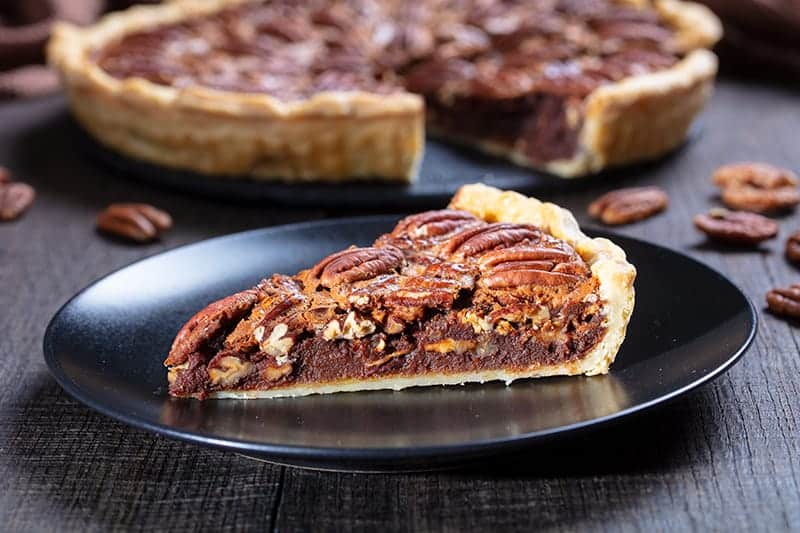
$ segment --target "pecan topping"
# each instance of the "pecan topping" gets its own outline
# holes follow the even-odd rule
[[[796,319],[800,319],[800,284],[793,284],[787,288],[780,288],[769,291],[766,296],[767,305],[770,311],[776,314]]]
[[[556,261],[560,262],[567,261],[573,258],[573,254],[569,252],[556,248],[526,246],[524,247],[517,247],[494,251],[487,253],[480,258],[479,263],[482,267],[492,267],[501,263],[509,262],[530,261]]]
[[[444,210],[430,211],[410,216],[400,221],[391,234],[394,238],[406,235],[414,237],[432,237],[447,234],[471,222],[476,222],[477,220],[475,216],[465,211],[453,210]]]
[[[605,194],[590,204],[587,211],[592,217],[600,220],[604,223],[610,225],[626,224],[645,219],[665,209],[668,204],[668,196],[663,190],[657,187],[644,187],[626,188],[613,191]]]
[[[715,184],[720,187],[722,200],[729,208],[758,212],[765,212],[785,209],[793,207],[800,203],[800,190],[798,190],[798,178],[792,171],[760,163],[737,163],[720,167],[714,174],[713,179]]]
[[[322,286],[330,288],[343,283],[351,283],[357,281],[371,279],[390,272],[400,267],[404,261],[403,253],[395,247],[388,246],[380,248],[354,248],[328,256],[312,269],[311,273],[314,277],[318,277]]]
[[[560,249],[529,246],[519,246],[512,248],[494,251],[486,254],[479,261],[484,271],[484,275],[479,282],[484,286],[491,289],[520,287],[530,285],[554,286],[578,283],[582,276],[587,274],[588,270],[584,264],[578,261],[576,255]]]
[[[109,206],[98,215],[96,221],[98,230],[104,233],[128,240],[143,243],[158,239],[162,233],[170,229],[172,225],[172,219],[169,214],[148,204],[138,203],[117,203]]]
[[[485,286],[492,289],[503,288],[511,288],[531,285],[548,286],[553,286],[573,284],[580,280],[579,276],[557,272],[549,271],[545,268],[538,268],[534,265],[524,266],[520,265],[516,268],[511,268],[500,270],[496,270],[481,280]]]
[[[463,231],[451,237],[444,247],[444,251],[449,254],[458,254],[468,257],[476,256],[486,251],[502,247],[508,247],[528,241],[536,242],[540,240],[542,236],[541,232],[534,227],[507,223],[493,223],[484,226]]]
[[[407,88],[412,91],[427,94],[431,94],[451,92],[456,92],[468,86],[470,81],[475,77],[476,73],[475,65],[462,59],[454,58],[452,59],[435,59],[424,62],[412,68],[405,78]]]
[[[733,244],[754,245],[776,236],[778,232],[778,225],[768,218],[754,213],[739,211],[730,211],[718,208],[710,210],[708,214],[695,215],[694,222],[695,226],[706,234],[709,238]]]
[[[185,362],[191,354],[195,353],[214,341],[218,336],[248,314],[258,300],[258,290],[250,289],[227,297],[212,303],[192,317],[181,329],[176,336],[165,364],[169,366],[173,366]]]
[[[35,198],[35,190],[30,185],[19,182],[4,182],[0,180],[0,221],[7,221],[14,220],[26,211],[31,205]]]
[[[787,259],[795,263],[800,263],[800,231],[797,231],[792,234],[788,238],[786,243],[785,252]]]
[[[335,0],[324,2],[246,2],[211,14],[131,33],[95,51],[99,66],[116,78],[144,77],[152,82],[180,87],[190,84],[235,91],[268,93],[285,100],[307,98],[321,89],[392,92],[402,88],[446,99],[460,93],[473,97],[471,81],[482,72],[480,85],[487,94],[526,96],[540,87],[539,78],[562,94],[571,93],[580,97],[605,82],[671,65],[679,59],[672,49],[672,30],[658,16],[642,17],[639,6],[623,6],[608,0],[595,0],[592,10],[604,15],[598,18],[587,12],[583,2],[358,2]],[[356,70],[364,75],[348,75]]]

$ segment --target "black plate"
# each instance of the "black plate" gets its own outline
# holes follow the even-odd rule
[[[245,232],[175,249],[135,263],[98,280],[69,301],[50,322],[44,340],[44,355],[54,377],[68,393],[92,408],[131,425],[190,442],[218,447],[282,463],[319,468],[362,470],[424,469],[452,466],[471,459],[517,449],[624,417],[681,395],[727,370],[743,353],[755,333],[757,315],[746,297],[722,275],[687,257],[661,247],[625,237],[612,236],[638,268],[637,303],[625,343],[609,376],[524,380],[507,387],[501,383],[329,395],[290,399],[205,401],[169,399],[166,390],[166,374],[162,362],[180,325],[207,302],[250,286],[273,272],[294,272],[351,243],[366,244],[393,226],[397,218],[385,216],[309,223]]]
[[[374,182],[328,185],[315,183],[289,184],[278,182],[256,182],[248,179],[212,178],[191,172],[168,168],[126,157],[99,144],[74,124],[76,136],[86,151],[97,160],[125,176],[129,176],[151,184],[208,197],[251,203],[262,203],[266,200],[282,205],[300,207],[363,208],[373,209],[387,207],[395,209],[417,210],[446,204],[458,188],[463,185],[480,181],[500,189],[513,190],[528,194],[544,190],[550,191],[588,187],[610,180],[623,180],[646,172],[680,151],[685,145],[656,160],[577,179],[565,179],[517,166],[499,158],[479,153],[474,150],[427,139],[425,153],[417,181],[410,185],[403,185]],[[701,127],[699,122],[695,122],[690,130],[687,143],[700,136]]]

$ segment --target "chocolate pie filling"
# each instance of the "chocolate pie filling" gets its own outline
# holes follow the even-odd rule
[[[572,157],[575,151],[586,96],[597,87],[633,75],[668,68],[681,58],[673,46],[674,33],[654,11],[623,5],[610,0],[553,0],[499,1],[433,0],[412,3],[398,0],[272,1],[235,6],[210,15],[134,33],[95,51],[95,58],[104,70],[116,78],[141,77],[160,84],[182,87],[198,85],[223,90],[269,94],[286,101],[306,99],[322,91],[414,92],[424,96],[429,110],[428,119],[437,131],[452,137],[470,137],[517,148],[537,163]]]
[[[423,213],[403,219],[391,233],[381,236],[371,248],[351,248],[325,258],[314,267],[291,277],[277,274],[253,288],[215,302],[192,318],[178,335],[167,360],[171,395],[203,398],[218,390],[268,390],[306,383],[317,384],[352,379],[416,376],[497,370],[519,370],[579,360],[601,340],[606,332],[597,282],[586,263],[570,246],[530,225],[504,223],[487,223],[463,211],[443,210]]]

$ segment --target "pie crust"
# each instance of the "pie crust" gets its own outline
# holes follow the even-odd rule
[[[61,71],[70,106],[80,123],[100,142],[124,154],[159,164],[216,176],[249,177],[260,180],[317,181],[335,182],[377,178],[390,181],[410,182],[414,179],[424,149],[425,107],[422,97],[409,93],[375,94],[364,91],[334,91],[318,93],[304,100],[286,102],[266,94],[227,91],[195,86],[180,89],[135,77],[120,80],[106,73],[92,57],[92,52],[131,33],[217,11],[249,0],[177,0],[156,6],[140,6],[106,16],[94,26],[83,28],[64,23],[56,25],[48,50],[49,62]],[[596,88],[586,99],[584,119],[574,157],[537,164],[516,149],[483,140],[446,134],[454,140],[563,177],[581,176],[604,168],[660,156],[684,141],[690,124],[710,96],[717,66],[716,57],[707,50],[721,35],[720,23],[705,6],[676,0],[618,0],[624,3],[655,9],[675,31],[675,44],[684,58],[668,69],[632,76]]]
[[[317,327],[308,342],[318,342],[313,349],[304,349],[299,341],[281,345],[290,334],[292,319],[276,318],[273,310],[288,300],[254,296],[257,289],[242,292],[214,303],[193,317],[181,330],[166,361],[173,395],[215,398],[265,398],[375,389],[400,389],[413,386],[446,385],[502,380],[508,384],[517,379],[559,375],[594,375],[607,373],[622,343],[634,305],[634,282],[636,271],[621,248],[604,238],[588,238],[581,230],[570,212],[553,204],[477,184],[463,187],[454,197],[448,208],[456,211],[423,213],[419,217],[452,213],[465,219],[465,224],[477,217],[481,229],[488,227],[487,223],[507,223],[504,228],[533,228],[555,242],[565,243],[587,269],[587,278],[567,291],[564,307],[542,319],[525,311],[515,327],[502,333],[503,319],[486,324],[490,314],[473,320],[472,311],[481,312],[481,305],[477,287],[487,287],[489,274],[483,270],[470,293],[470,302],[453,316],[470,319],[467,332],[475,328],[475,336],[463,337],[479,341],[460,340],[447,325],[435,332],[445,338],[432,343],[425,342],[426,325],[435,324],[437,315],[419,315],[406,327],[415,328],[414,343],[400,357],[418,358],[419,366],[398,366],[382,374],[371,374],[358,369],[383,363],[381,349],[375,354],[375,341],[390,337],[377,337],[390,330],[387,325],[360,322],[374,316],[353,304],[359,317],[351,319],[349,306],[341,312],[349,314],[344,328]],[[412,239],[442,238],[444,243],[470,233],[476,227],[453,225],[443,233],[407,229],[414,216],[400,222],[394,232],[377,239],[376,248],[347,250],[339,253],[383,250],[396,243],[396,235],[416,235]],[[191,386],[172,388],[189,366],[192,355],[204,345],[218,346],[203,358],[213,387],[198,389],[194,377],[185,380]],[[529,359],[515,360],[526,355],[499,346],[521,346],[523,351],[541,340],[543,346],[555,342],[566,350],[563,360],[547,355],[548,348]],[[530,286],[523,283],[511,287],[532,295],[543,289],[545,296],[525,296],[533,306],[520,309],[542,309],[552,285],[531,282]],[[478,261],[483,261],[491,254],[516,252],[528,245],[523,241],[512,242],[495,240],[492,248],[482,248]],[[231,338],[248,339],[250,334],[258,339],[257,354],[242,355],[227,344]],[[264,383],[262,379],[242,385],[247,378],[262,375],[265,369],[254,369],[266,354],[277,355],[273,367],[263,367],[276,376],[275,381]],[[584,330],[568,328],[569,310],[575,303],[584,310],[575,315],[593,317]],[[307,280],[318,278],[330,262],[326,258],[316,267],[296,276],[312,294],[317,294]],[[204,316],[224,317],[236,325],[228,327],[224,343],[214,337],[222,328]],[[320,364],[348,369],[330,380]],[[372,272],[365,281],[369,294],[375,294],[372,283],[383,275]],[[557,331],[573,331],[575,335],[588,335],[585,343],[578,337],[570,340]],[[268,302],[264,314],[256,315],[260,304],[252,304],[258,297]],[[353,328],[362,327],[362,334],[346,335],[348,320]],[[311,379],[292,378],[294,370],[300,374],[306,369]],[[215,367],[207,362],[221,358],[223,365]],[[556,331],[546,325],[552,321],[561,323]],[[362,293],[348,292],[347,302],[354,302],[353,296]],[[575,353],[566,346],[586,346]],[[333,294],[341,285],[337,282],[330,286]],[[283,370],[291,357],[295,357],[288,370]],[[363,269],[370,264],[365,261],[356,265]],[[455,313],[456,307],[452,306],[445,313]],[[365,356],[364,346],[372,347]],[[247,308],[235,309],[246,302]],[[482,352],[480,346],[492,347]]]

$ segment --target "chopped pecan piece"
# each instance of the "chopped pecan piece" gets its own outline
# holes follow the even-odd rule
[[[769,291],[766,296],[766,300],[769,310],[775,314],[785,316],[796,319],[800,319],[800,284],[793,284],[787,288],[780,288]]]
[[[207,366],[207,370],[210,382],[215,386],[224,387],[228,387],[233,386],[245,378],[254,370],[255,366],[250,362],[227,352],[222,352],[211,360]]]
[[[625,188],[613,191],[605,194],[590,204],[588,210],[590,215],[608,225],[615,225],[626,224],[645,219],[665,209],[668,204],[668,195],[658,187],[648,186],[644,187]]]
[[[716,208],[709,211],[709,213],[695,216],[694,221],[695,226],[706,234],[711,239],[733,244],[754,245],[776,236],[778,232],[778,225],[768,218],[754,213],[739,211],[729,211],[725,209]]]
[[[798,190],[798,178],[792,171],[761,163],[737,163],[720,167],[714,174],[713,179],[715,184],[720,187],[722,200],[729,208],[758,212],[765,212],[786,209],[796,206],[800,201],[800,190]]]

